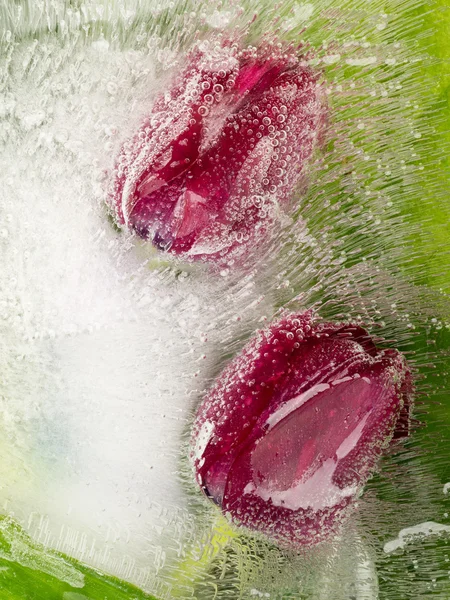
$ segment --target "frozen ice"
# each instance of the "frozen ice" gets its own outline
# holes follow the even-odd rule
[[[104,203],[104,179],[116,140],[128,126],[128,118],[158,88],[153,73],[157,66],[149,54],[108,50],[103,42],[63,49],[57,41],[50,39],[40,45],[24,41],[13,58],[9,84],[2,110],[11,117],[3,123],[0,177],[3,268],[1,274],[1,404],[2,451],[0,505],[21,521],[38,541],[137,583],[167,567],[177,545],[192,534],[186,495],[180,482],[186,430],[195,401],[204,389],[220,352],[241,331],[273,310],[270,301],[261,300],[261,290],[251,274],[235,282],[234,294],[230,293],[230,279],[205,276],[201,287],[192,275],[158,259],[124,232],[119,233],[111,226]]]
[[[249,0],[235,9],[220,2],[110,0],[19,2],[5,0],[0,7],[0,392],[0,511],[17,519],[36,540],[167,599],[173,597],[171,585],[201,600],[230,597],[280,597],[291,592],[312,600],[333,600],[422,597],[448,598],[446,486],[441,478],[448,461],[448,363],[448,295],[448,270],[443,249],[447,239],[442,158],[448,154],[444,139],[432,137],[442,126],[439,104],[425,74],[427,26],[407,16],[420,8],[414,0],[366,3],[363,14],[335,1],[321,5],[290,2],[284,7]],[[325,319],[357,321],[405,353],[419,374],[417,420],[428,423],[385,458],[376,477],[368,483],[353,516],[339,538],[320,550],[293,556],[242,530],[232,530],[200,499],[187,460],[187,442],[195,408],[218,373],[259,327],[264,327],[281,308],[301,310],[314,306]],[[201,35],[249,31],[252,41],[269,34],[274,22],[294,44],[305,41],[312,52],[306,61],[323,68],[332,115],[330,137],[299,188],[295,215],[254,265],[237,274],[233,265],[214,274],[202,264],[193,266],[170,261],[112,224],[105,207],[105,191],[118,148],[139,127],[152,102],[180,64],[180,53]],[[76,586],[63,600],[83,600],[82,580],[69,564],[38,556],[23,557],[18,545],[16,557]],[[420,558],[426,541],[426,561]]]
[[[430,536],[435,535],[450,534],[450,526],[444,524],[433,522],[425,522],[401,530],[397,538],[384,544],[384,553],[390,553],[397,550],[404,549],[407,544],[415,541],[416,540],[420,541]]]
[[[351,66],[366,66],[374,64],[378,61],[377,60],[376,56],[367,56],[369,57],[359,58],[354,58],[348,59],[347,58],[346,63]]]

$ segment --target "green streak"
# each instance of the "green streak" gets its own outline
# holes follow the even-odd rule
[[[79,562],[60,553],[49,550],[42,545],[34,542],[20,526],[10,518],[2,516],[0,520],[0,596],[2,600],[156,600],[154,597],[123,581],[87,567]]]
[[[450,110],[450,6],[447,0],[438,0],[424,8],[420,8],[425,27],[430,29],[432,33],[428,39],[422,40],[421,44],[429,56],[429,60],[422,69],[421,75],[426,83],[430,100],[427,111],[422,114],[422,121],[431,127],[432,132],[428,141],[428,155],[430,159],[430,166],[424,170],[422,181],[423,196],[405,208],[415,222],[420,224],[421,233],[411,239],[411,244],[417,254],[414,262],[423,272],[423,283],[450,294]]]
[[[172,589],[171,593],[173,598],[184,598],[189,593],[193,583],[200,583],[205,580],[214,562],[221,554],[226,547],[239,535],[237,532],[219,512],[216,520],[213,525],[212,529],[202,541],[195,544],[189,551],[185,559],[181,563],[171,577]]]

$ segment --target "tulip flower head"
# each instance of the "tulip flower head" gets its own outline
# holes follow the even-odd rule
[[[117,220],[160,249],[192,259],[199,258],[214,260],[237,253],[264,236],[285,209],[313,151],[323,119],[320,85],[317,76],[294,54],[276,47],[240,49],[236,44],[221,42],[202,42],[188,55],[185,66],[170,88],[157,99],[138,132],[123,145],[116,163],[110,199]]]
[[[410,371],[402,355],[394,349],[379,350],[366,331],[357,325],[315,322],[310,312],[286,316],[250,341],[239,356],[227,366],[201,404],[194,424],[192,459],[198,483],[206,494],[235,522],[265,534],[282,545],[290,547],[313,544],[322,540],[337,527],[374,469],[378,459],[394,435],[407,433],[412,387]]]

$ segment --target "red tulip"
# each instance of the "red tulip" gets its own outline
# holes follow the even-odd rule
[[[119,223],[125,224],[143,238],[151,240],[155,246],[176,255],[217,259],[243,248],[250,239],[255,240],[271,227],[278,216],[280,207],[285,208],[294,188],[305,171],[305,165],[313,150],[323,116],[318,78],[297,56],[273,47],[240,49],[232,43],[202,43],[187,56],[186,65],[169,90],[159,97],[138,132],[124,144],[116,164],[110,201]]]
[[[412,391],[411,374],[403,357],[397,350],[377,348],[365,330],[357,325],[315,322],[310,312],[285,317],[257,335],[224,370],[200,406],[194,426],[192,458],[198,482],[206,495],[215,501],[234,522],[266,534],[283,545],[294,547],[316,543],[334,530],[372,472],[378,459],[395,433],[406,435]]]

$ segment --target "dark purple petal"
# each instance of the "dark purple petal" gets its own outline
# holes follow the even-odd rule
[[[151,239],[156,246],[172,253],[213,259],[224,256],[272,227],[279,206],[285,207],[312,153],[323,118],[320,87],[316,75],[294,55],[271,48],[265,51],[251,48],[242,50],[227,42],[202,50],[197,48],[187,57],[187,65],[169,90],[155,102],[151,113],[134,137],[125,143],[117,160],[110,200],[118,221],[128,226],[145,239]]]
[[[398,426],[407,434],[412,391],[411,376],[403,356],[395,350],[378,350],[367,332],[359,326],[314,322],[311,313],[286,316],[251,340],[240,355],[225,369],[199,408],[194,428],[193,461],[198,481],[204,491],[236,522],[264,533],[285,545],[295,546],[319,542],[339,524],[347,508],[360,492]]]

